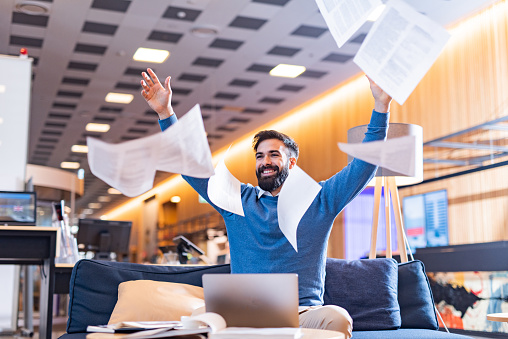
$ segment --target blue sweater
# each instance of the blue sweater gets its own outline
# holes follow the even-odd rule
[[[232,273],[297,273],[299,278],[299,300],[301,306],[323,305],[327,243],[334,219],[347,204],[359,194],[374,175],[378,167],[356,159],[329,179],[319,183],[322,188],[300,221],[297,231],[297,243],[298,251],[297,253],[280,230],[277,218],[277,205],[278,197],[264,195],[258,198],[259,187],[255,187],[250,184],[241,184],[241,196],[245,217],[240,216],[224,210],[211,203],[207,194],[208,179],[202,179],[185,176],[182,177],[222,215],[225,221],[230,248],[231,266]],[[388,114],[373,111],[364,142],[382,140],[386,137],[388,128]],[[162,131],[177,121],[176,116],[159,121]]]

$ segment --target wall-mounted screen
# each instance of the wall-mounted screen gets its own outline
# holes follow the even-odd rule
[[[35,192],[0,191],[0,225],[36,225],[36,196]]]
[[[405,197],[403,199],[403,212],[404,224],[409,244],[413,248],[433,247],[438,246],[444,246],[448,245],[448,202],[446,189],[422,194]]]

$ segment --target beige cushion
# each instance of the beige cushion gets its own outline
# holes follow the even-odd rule
[[[185,284],[144,280],[135,280],[121,283],[118,289],[118,299],[109,321],[109,324],[114,324],[125,321],[179,321],[182,316],[189,316],[194,310],[204,306],[204,301],[203,288]]]

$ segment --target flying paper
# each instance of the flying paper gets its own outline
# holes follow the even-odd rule
[[[400,104],[403,104],[435,61],[450,37],[449,33],[442,27],[401,0],[391,0],[387,5],[381,17],[376,21],[366,37],[353,61],[377,84]]]
[[[230,173],[225,164],[225,159],[230,149],[228,149],[221,160],[220,160],[215,169],[215,174],[208,180],[207,194],[212,203],[221,208],[237,215],[244,216],[244,214],[241,197],[241,184],[239,180]]]
[[[297,244],[297,228],[301,219],[321,189],[320,185],[300,168],[295,165],[289,172],[289,174],[283,185],[279,195],[277,208],[279,227],[284,235],[298,253]]]
[[[339,148],[344,152],[354,157],[375,165],[412,177],[417,177],[417,170],[415,167],[415,162],[416,136],[403,136],[405,137],[395,138],[385,140],[361,143],[338,143]]]
[[[342,0],[316,0],[319,9],[331,33],[339,48],[343,46],[356,31],[363,25],[370,15],[378,6],[383,4],[380,0],[364,0],[360,1]]]
[[[202,178],[207,178],[213,175],[214,171],[211,159],[211,154],[206,136],[199,106],[196,105],[176,123],[163,132],[142,138],[117,144],[110,144],[94,138],[87,137],[88,153],[88,161],[92,173],[99,178],[125,195],[131,197],[141,194],[152,188],[156,170],[182,174]]]

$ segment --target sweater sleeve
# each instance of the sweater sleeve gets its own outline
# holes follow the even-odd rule
[[[340,213],[344,207],[360,193],[374,176],[377,170],[378,166],[370,164],[364,161],[355,158],[347,166],[327,180],[321,183],[322,187],[320,195],[322,207],[328,213],[334,217]],[[387,137],[389,113],[380,113],[373,111],[369,125],[363,142],[383,140]]]

